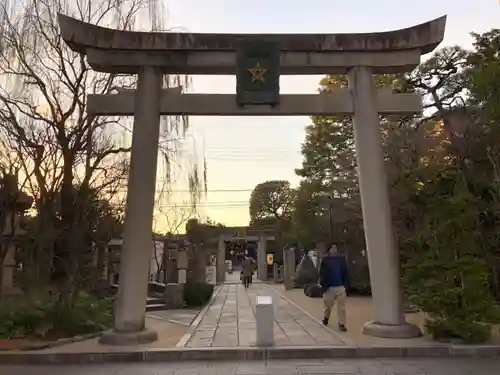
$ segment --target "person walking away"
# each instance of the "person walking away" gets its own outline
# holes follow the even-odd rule
[[[346,303],[347,297],[346,293],[347,277],[347,265],[344,257],[338,254],[337,246],[333,243],[329,248],[327,255],[321,260],[320,271],[320,282],[323,291],[324,313],[323,325],[328,325],[332,309],[335,304],[337,308],[338,328],[343,332],[347,331],[346,324]]]
[[[252,258],[248,256],[245,256],[245,258],[242,264],[243,278],[243,283],[246,289],[249,287],[251,277],[253,272],[254,266]]]
[[[253,281],[253,278],[257,270],[257,264],[254,258],[252,257],[249,258],[252,260],[253,267],[252,265],[252,271],[250,275],[250,278],[249,281],[251,285]]]

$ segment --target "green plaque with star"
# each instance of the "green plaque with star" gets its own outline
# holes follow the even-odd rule
[[[243,41],[239,43],[237,51],[236,73],[237,87],[237,102],[239,106],[252,105],[275,105],[279,104],[280,97],[279,93],[280,63],[280,50],[279,43],[270,41]]]

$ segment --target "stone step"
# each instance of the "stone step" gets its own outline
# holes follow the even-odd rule
[[[410,359],[435,358],[498,358],[500,354],[500,346],[488,345],[478,345],[402,346],[395,345],[390,347],[378,346],[367,347],[347,346],[323,346],[271,347],[265,348],[261,347],[215,348],[181,348],[133,349],[122,347],[112,351],[82,352],[45,352],[39,353],[35,351],[27,352],[14,351],[10,352],[0,352],[0,365],[12,365],[71,364],[80,365],[88,363],[155,362],[205,361],[256,361],[297,359],[338,359],[397,358]]]
[[[148,312],[153,311],[157,311],[166,310],[167,308],[165,304],[164,303],[160,303],[158,304],[148,304],[146,307],[146,311]]]
[[[147,300],[147,305],[162,304],[164,303],[164,298],[156,297],[148,297]]]
[[[148,298],[163,298],[164,294],[165,293],[161,293],[151,292],[152,293],[148,293]]]

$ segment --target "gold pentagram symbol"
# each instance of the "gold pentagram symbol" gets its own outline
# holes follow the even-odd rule
[[[264,76],[268,69],[262,68],[258,60],[254,68],[249,68],[248,70],[252,76],[252,83],[254,83],[256,81],[260,81],[264,84],[265,80]]]

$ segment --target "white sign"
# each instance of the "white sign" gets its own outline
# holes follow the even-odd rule
[[[179,269],[178,272],[178,283],[181,284],[186,284],[186,278],[187,274],[185,269]]]
[[[318,259],[317,252],[313,250],[308,252],[308,255],[311,259],[315,267],[319,266],[318,265]]]
[[[272,297],[270,296],[257,296],[257,300],[256,304],[259,305],[272,305]]]
[[[208,284],[215,285],[216,283],[216,266],[206,266],[205,269],[206,279],[206,283]]]

